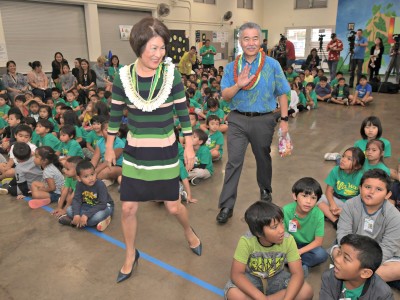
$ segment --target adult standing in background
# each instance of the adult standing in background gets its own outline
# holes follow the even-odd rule
[[[106,91],[111,91],[112,89],[112,82],[109,81],[107,76],[106,75],[105,65],[106,59],[104,56],[99,56],[96,63],[92,65],[92,69],[96,74],[96,86],[98,87],[105,88]]]
[[[364,61],[365,51],[368,44],[368,42],[366,38],[362,35],[363,33],[362,29],[358,29],[356,34],[355,41],[355,46],[351,61],[350,72],[349,87],[353,89],[354,83],[354,81],[355,71],[357,67],[357,79],[356,86],[359,82],[360,78],[362,74],[362,69]]]
[[[80,65],[79,74],[77,80],[77,87],[79,94],[78,100],[81,105],[85,105],[87,102],[87,95],[89,90],[96,87],[96,74],[92,69],[91,71],[90,66],[88,60],[84,59],[82,59]]]
[[[214,67],[214,57],[216,54],[216,50],[214,46],[210,45],[210,40],[206,38],[205,45],[200,48],[200,55],[202,58],[203,69],[209,69]]]
[[[192,46],[188,52],[184,53],[178,65],[178,68],[181,74],[186,76],[188,78],[189,76],[192,72],[192,65],[195,64],[196,60],[196,47],[194,46]]]
[[[122,176],[120,195],[122,203],[122,215],[121,219],[126,249],[125,261],[117,277],[117,282],[124,281],[130,277],[140,255],[136,248],[135,241],[137,229],[137,213],[140,203],[154,200],[163,202],[168,211],[175,216],[182,227],[190,248],[195,254],[200,256],[202,251],[202,244],[190,226],[188,212],[186,208],[181,202],[179,195],[179,165],[178,146],[175,136],[174,129],[173,110],[175,110],[181,124],[185,142],[184,158],[187,170],[193,169],[195,155],[192,143],[192,133],[184,89],[179,72],[170,61],[163,62],[170,36],[168,28],[160,21],[152,17],[146,17],[133,26],[130,36],[130,45],[138,58],[135,63],[123,67],[114,79],[111,109],[106,146],[105,160],[110,166],[115,164],[115,153],[113,149],[113,144],[119,129],[124,107],[128,108],[128,123],[129,131],[123,155]],[[161,236],[157,235],[154,242],[158,244]]]
[[[262,48],[264,53],[266,54],[264,55],[268,55],[268,47],[267,49],[268,40],[266,39],[264,39],[262,45],[261,43],[261,48]]]
[[[242,25],[239,29],[239,41],[244,53],[236,57],[235,61],[228,64],[221,82],[222,97],[225,101],[230,102],[231,111],[229,115],[229,127],[227,135],[228,161],[226,165],[224,182],[219,201],[220,211],[216,218],[218,223],[223,224],[231,217],[237,196],[237,189],[248,144],[250,143],[257,165],[257,180],[260,191],[260,199],[266,201],[272,201],[271,190],[272,167],[270,149],[275,127],[277,123],[277,117],[273,112],[276,107],[276,98],[279,98],[281,117],[280,127],[284,136],[288,133],[288,100],[286,95],[291,89],[278,61],[261,53],[260,49],[261,27],[251,21]]]
[[[369,79],[370,83],[374,77],[375,79],[379,74],[379,70],[381,66],[382,58],[384,51],[384,47],[382,39],[379,37],[375,39],[375,44],[371,47],[370,52],[370,60],[368,66],[369,72],[370,74]]]
[[[112,83],[115,77],[115,76],[123,66],[120,62],[118,56],[113,54],[110,60],[110,66],[108,67],[108,71],[109,81]]]
[[[52,62],[52,72],[51,77],[53,81],[56,85],[59,83],[59,76],[61,75],[62,71],[62,67],[64,64],[68,64],[68,61],[65,59],[64,58],[61,52],[56,52],[54,55],[54,59]],[[60,90],[62,89],[60,88],[59,88]]]
[[[328,44],[327,46],[328,56],[328,65],[330,73],[330,79],[331,81],[336,78],[336,73],[337,67],[340,57],[340,53],[343,49],[343,45],[342,41],[338,39],[336,33],[332,33],[331,36],[331,40]]]
[[[396,50],[396,44],[393,44],[390,50],[390,54],[391,60],[393,59],[397,60],[394,63],[393,67],[396,73],[396,83],[399,84],[400,84],[400,52],[398,48]],[[397,58],[394,58],[395,57]]]
[[[294,63],[296,58],[295,53],[295,48],[293,43],[286,38],[286,42],[285,40],[286,46],[286,67],[292,66]]]
[[[81,65],[81,60],[83,59],[79,58],[75,58],[74,63],[74,68],[72,69],[72,73],[78,80],[79,76],[79,72]]]
[[[46,98],[51,97],[51,89],[47,86],[49,86],[49,82],[48,78],[44,72],[42,70],[42,66],[40,61],[34,61],[29,63],[29,65],[32,69],[32,71],[27,74],[28,82],[32,89],[32,93],[36,96],[40,96],[44,102]]]
[[[17,73],[16,68],[16,63],[11,60],[6,63],[7,72],[2,76],[4,87],[6,88],[10,98],[12,104],[14,103],[14,99],[16,95],[20,94],[24,94],[29,88],[29,86],[23,74],[19,73]]]

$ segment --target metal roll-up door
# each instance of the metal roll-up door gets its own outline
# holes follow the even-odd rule
[[[133,62],[136,58],[131,48],[128,40],[121,40],[119,25],[134,25],[143,18],[147,16],[151,16],[151,12],[106,8],[98,8],[99,21],[102,55],[107,55],[109,51],[118,56],[121,64],[125,65]]]
[[[51,63],[54,59],[54,53],[58,51],[61,52],[72,68],[74,59],[77,57],[88,58],[87,39],[83,6],[21,1],[11,1],[1,0],[0,5],[6,44],[9,59],[16,62],[18,72],[25,73],[31,70],[27,63],[36,60],[42,62],[44,72],[52,72]]]

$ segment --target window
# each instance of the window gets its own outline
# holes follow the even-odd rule
[[[307,29],[303,28],[299,29],[288,29],[286,33],[286,35],[287,39],[291,41],[294,45],[296,58],[303,57],[305,56],[305,51],[306,37]]]
[[[237,0],[237,8],[253,9],[253,0]]]
[[[295,9],[301,9],[318,8],[327,8],[327,0],[295,0]]]
[[[194,2],[202,3],[207,4],[216,4],[216,0],[194,0]]]

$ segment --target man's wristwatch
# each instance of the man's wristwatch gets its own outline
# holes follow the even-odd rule
[[[280,117],[280,120],[283,121],[288,122],[289,118],[288,116],[284,117]]]

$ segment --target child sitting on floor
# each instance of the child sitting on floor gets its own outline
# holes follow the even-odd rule
[[[56,153],[53,149],[48,146],[43,146],[36,149],[34,159],[35,164],[43,169],[43,181],[34,181],[31,187],[32,197],[33,199],[29,201],[29,206],[34,209],[50,204],[52,202],[56,202],[59,200],[64,183],[64,178],[60,170],[62,167],[59,161]]]
[[[356,87],[352,101],[351,100],[350,105],[359,105],[364,106],[368,103],[373,101],[372,93],[372,89],[371,85],[367,82],[367,77],[363,74],[360,78],[359,84]]]
[[[225,114],[222,109],[219,108],[219,102],[217,99],[210,97],[207,101],[207,107],[208,111],[206,115],[206,119],[207,118],[211,115],[217,115],[220,120],[220,122],[219,131],[223,133],[227,132],[228,128],[228,126],[225,122]],[[202,124],[200,128],[201,128],[205,131],[207,129],[206,125]]]
[[[318,265],[326,261],[328,257],[327,252],[322,247],[324,232],[324,216],[322,212],[316,205],[322,194],[322,190],[320,185],[315,179],[308,177],[304,177],[297,181],[292,188],[292,196],[295,201],[286,205],[283,207],[285,231],[290,233],[295,239],[301,257],[305,278],[308,273],[308,268]]]
[[[350,101],[354,98],[351,94],[350,96],[350,90],[348,86],[345,82],[345,79],[346,78],[342,77],[338,80],[338,84],[333,89],[331,96],[331,102],[337,104],[345,105],[349,105]]]
[[[285,232],[283,221],[284,217],[281,209],[276,205],[272,203],[263,201],[258,201],[250,206],[245,213],[245,220],[251,232],[244,235],[239,240],[234,256],[231,269],[231,277],[224,289],[225,299],[231,300],[248,299],[268,299],[267,295],[275,299],[312,299],[313,295],[312,287],[308,283],[304,282],[304,277],[300,258],[294,238]],[[284,269],[286,262],[289,268],[289,273]]]
[[[328,81],[327,77],[323,76],[321,76],[318,84],[316,84],[315,91],[317,98],[318,101],[326,102],[330,102],[331,94],[331,88],[329,84],[326,82]]]
[[[61,128],[60,133],[60,139],[61,143],[60,150],[60,162],[63,164],[68,157],[75,156],[79,156],[83,158],[84,157],[82,149],[79,143],[75,140],[76,130],[74,126],[72,125],[65,125]]]
[[[334,267],[324,272],[322,276],[322,284],[319,296],[319,299],[367,299],[371,300],[380,299],[393,299],[393,294],[390,288],[375,272],[379,267],[382,260],[382,249],[376,241],[369,237],[356,234],[348,234],[341,239],[337,254],[334,259]]]
[[[193,133],[193,147],[196,153],[194,168],[189,171],[189,179],[192,185],[197,185],[203,180],[208,178],[212,176],[213,172],[213,168],[212,159],[210,151],[205,144],[208,139],[208,135],[204,131],[200,129],[196,129]]]
[[[299,102],[300,102],[298,106],[300,112],[306,109],[308,110],[319,107],[318,106],[317,101],[317,96],[314,90],[315,85],[313,85],[315,84],[311,82],[306,85],[304,93],[300,93],[299,98]]]
[[[385,146],[382,140],[373,139],[368,141],[365,154],[366,158],[363,167],[364,172],[371,169],[381,169],[385,171],[394,181],[399,179],[397,170],[391,169],[385,165],[383,158],[384,154],[384,148]]]
[[[101,180],[97,179],[96,173],[93,165],[89,161],[83,160],[77,164],[76,171],[78,182],[77,181],[74,197],[71,206],[67,208],[67,217],[63,217],[63,225],[74,225],[79,228],[82,228],[88,226],[96,226],[97,231],[104,231],[110,223],[114,208],[114,203],[105,185]]]
[[[211,115],[207,118],[206,123],[208,130],[206,133],[208,134],[208,139],[206,143],[206,145],[209,149],[212,157],[212,160],[215,161],[220,160],[222,157],[223,151],[224,139],[223,135],[219,130],[220,124],[220,120],[218,116],[214,115]]]

